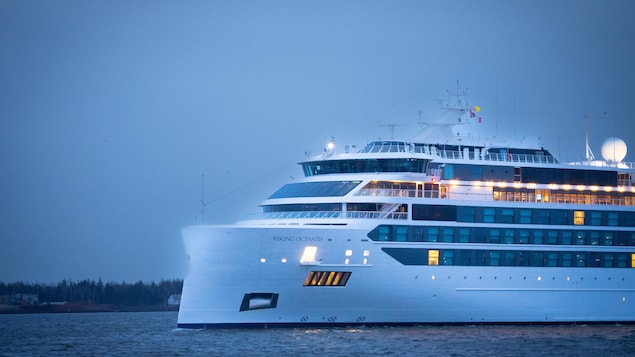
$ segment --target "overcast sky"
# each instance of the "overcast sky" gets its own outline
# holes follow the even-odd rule
[[[258,210],[257,205],[286,181],[303,175],[298,165],[306,151],[317,153],[331,136],[341,145],[363,144],[391,136],[384,124],[408,124],[395,129],[395,137],[415,136],[419,111],[429,116],[457,81],[469,90],[469,103],[480,106],[484,129],[499,137],[538,137],[563,162],[584,158],[584,114],[590,115],[590,145],[598,157],[603,139],[616,135],[635,146],[635,2],[631,1],[235,1],[59,1],[2,0],[0,8],[0,281],[56,282],[62,279],[98,279],[127,282],[182,278],[187,270],[180,228],[201,221],[202,173],[205,177],[206,223],[230,223]],[[626,161],[635,161],[634,151],[629,151]]]

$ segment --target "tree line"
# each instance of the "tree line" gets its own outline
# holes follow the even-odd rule
[[[84,302],[98,304],[107,304],[129,306],[148,306],[165,305],[171,294],[180,294],[182,290],[183,280],[178,279],[168,280],[162,280],[158,283],[153,282],[147,283],[140,281],[133,283],[119,283],[113,282],[103,283],[101,279],[97,281],[89,280],[74,281],[65,279],[60,282],[47,284],[22,282],[6,283],[0,282],[0,299],[4,296],[10,296],[14,294],[37,294],[39,304],[55,302]]]

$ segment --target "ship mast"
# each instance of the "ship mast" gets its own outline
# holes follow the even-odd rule
[[[394,133],[395,127],[400,126],[408,126],[405,124],[396,124],[392,123],[394,124],[388,124],[378,125],[381,127],[388,127],[390,128],[390,132],[391,134],[390,139],[393,140],[394,138]]]

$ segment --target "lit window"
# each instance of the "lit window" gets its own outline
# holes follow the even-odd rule
[[[266,261],[266,259],[265,258],[261,258],[260,261],[261,263],[265,263]]]
[[[584,218],[585,214],[584,211],[574,211],[574,225],[584,225]]]
[[[439,263],[439,251],[437,250],[429,250],[428,253],[428,265],[438,265]],[[634,265],[635,263],[635,253],[634,256]]]
[[[311,271],[308,275],[304,282],[303,286],[345,286],[352,272],[316,271]]]
[[[364,265],[368,264],[368,258],[363,258],[363,263]]]
[[[366,257],[368,257],[370,255],[370,251],[368,250],[364,250],[363,252],[363,256]]]
[[[300,263],[305,264],[311,263],[315,263],[316,261],[317,246],[306,246],[304,250],[303,254],[301,258]]]
[[[635,253],[633,253],[632,256],[632,260],[631,267],[634,268],[635,268]]]
[[[352,256],[352,250],[346,250],[345,252],[345,256],[349,257]]]
[[[350,259],[349,258],[345,258],[344,264],[348,264],[346,265],[350,264]]]
[[[282,258],[281,261],[282,263],[286,263],[287,261],[287,259],[286,258]]]

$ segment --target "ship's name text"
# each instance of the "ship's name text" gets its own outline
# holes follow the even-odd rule
[[[319,242],[323,240],[323,238],[322,237],[314,236],[274,236],[273,239],[276,242]]]

